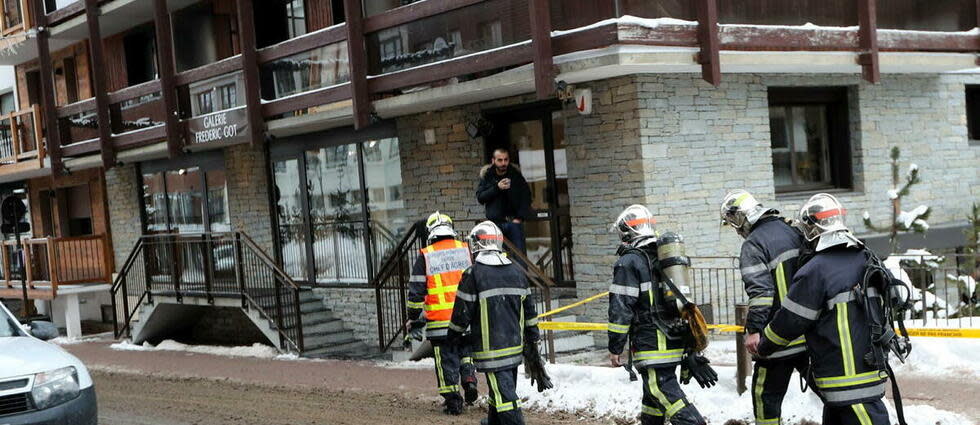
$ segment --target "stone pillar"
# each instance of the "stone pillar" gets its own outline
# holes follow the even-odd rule
[[[105,173],[106,195],[114,258],[115,272],[119,271],[141,235],[140,202],[138,186],[140,179],[135,170],[135,166],[128,164],[107,169]]]
[[[245,143],[226,148],[224,152],[228,195],[228,206],[233,230],[246,232],[270,257],[274,257],[274,244],[269,192],[268,167],[264,150],[261,146],[254,147]]]

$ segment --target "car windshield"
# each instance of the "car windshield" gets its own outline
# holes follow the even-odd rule
[[[19,323],[9,315],[5,309],[0,308],[0,337],[4,337],[21,336]]]

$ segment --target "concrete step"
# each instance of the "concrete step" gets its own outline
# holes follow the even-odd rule
[[[362,356],[370,354],[378,350],[372,350],[363,342],[352,338],[344,342],[326,346],[308,348],[303,354],[304,357],[312,357],[317,358],[350,355]]]
[[[301,300],[300,309],[301,313],[305,314],[328,311],[321,299],[312,299],[305,302]]]
[[[312,334],[304,333],[304,345],[307,347],[316,348],[340,344],[355,340],[353,331],[347,330],[340,330],[342,331],[331,332]]]

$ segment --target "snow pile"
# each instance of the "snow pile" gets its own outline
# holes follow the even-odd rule
[[[894,357],[890,360],[900,382],[903,374],[911,374],[925,376],[933,376],[947,378],[980,379],[980,364],[978,364],[977,353],[980,353],[980,340],[970,339],[955,339],[949,338],[943,339],[920,337],[911,337],[912,349],[909,357],[903,365]]]
[[[191,345],[184,344],[171,340],[165,340],[155,346],[146,341],[141,345],[133,344],[129,341],[125,341],[111,345],[110,348],[114,350],[127,351],[176,351],[200,354],[205,354],[232,357],[249,357],[269,359],[287,360],[299,358],[291,354],[280,354],[278,350],[273,347],[257,343],[250,346],[227,347],[219,346]]]
[[[947,279],[958,283],[963,285],[963,289],[962,293],[968,296],[972,296],[975,292],[977,284],[975,280],[972,276],[966,275],[959,275],[947,274]]]

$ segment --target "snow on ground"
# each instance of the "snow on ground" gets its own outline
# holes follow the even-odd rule
[[[564,364],[548,364],[547,369],[556,388],[538,394],[528,379],[519,379],[518,390],[526,407],[549,412],[564,412],[586,417],[609,418],[625,423],[636,418],[639,411],[642,394],[641,381],[629,382],[627,373],[621,368]],[[718,385],[709,389],[702,389],[693,382],[683,387],[689,398],[712,425],[722,424],[733,419],[752,423],[751,393],[736,394],[735,365],[736,360],[734,338],[719,338],[712,341],[705,353],[720,376]],[[980,378],[980,362],[974,354],[980,352],[980,340],[923,338],[914,337],[912,353],[905,364],[893,363],[900,383],[903,375],[950,378],[955,377],[969,379]],[[812,391],[801,392],[798,377],[794,376],[784,402],[784,423],[792,425],[804,420],[821,421],[822,403]],[[975,425],[972,420],[961,415],[925,405],[905,405],[909,425]],[[379,362],[379,367],[432,370],[433,366],[432,358],[416,362]],[[895,423],[894,406],[885,401]],[[751,385],[751,377],[747,377],[746,385]]]
[[[294,354],[280,354],[278,350],[273,347],[257,343],[250,346],[227,347],[221,346],[189,345],[170,340],[165,340],[155,346],[146,341],[141,345],[133,344],[129,341],[125,341],[111,345],[110,348],[114,350],[127,351],[179,351],[192,353],[205,354],[234,357],[250,357],[281,360],[294,360],[299,358]]]

